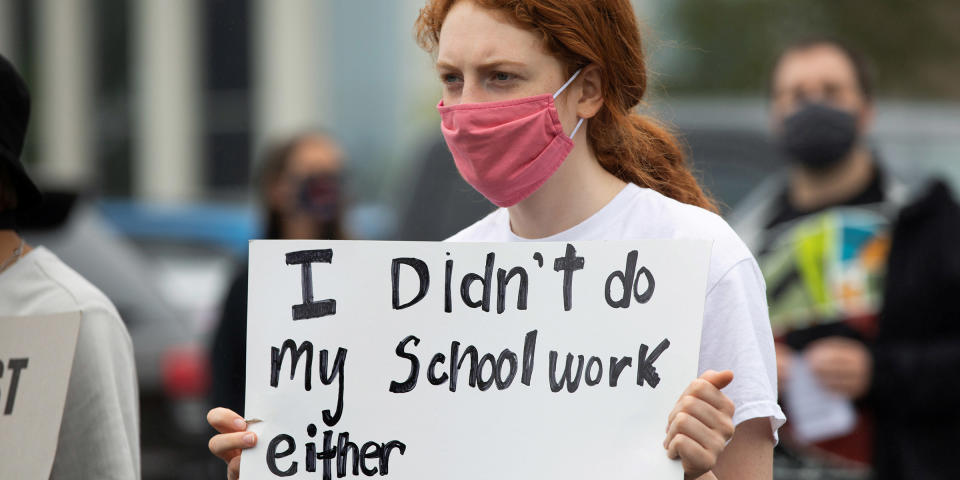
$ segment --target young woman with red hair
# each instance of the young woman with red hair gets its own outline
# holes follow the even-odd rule
[[[417,39],[434,56],[444,91],[439,106],[441,129],[462,176],[500,209],[454,236],[450,241],[525,241],[621,240],[647,238],[697,238],[714,240],[708,278],[699,365],[702,375],[691,382],[666,420],[665,454],[681,460],[687,478],[771,479],[772,449],[784,417],[776,403],[776,371],[762,278],[750,252],[716,212],[716,207],[689,172],[677,141],[653,120],[634,113],[646,90],[645,62],[637,23],[629,0],[429,0],[417,21]],[[207,418],[221,433],[211,439],[210,450],[227,461],[229,478],[237,478],[240,452],[257,441],[234,411],[214,408]]]

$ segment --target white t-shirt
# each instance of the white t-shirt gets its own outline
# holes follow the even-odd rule
[[[80,311],[82,316],[52,472],[50,479],[140,479],[140,454],[137,380],[131,339],[114,306],[101,292],[44,247],[36,247],[0,274],[0,316],[16,316],[39,315]]]
[[[775,354],[766,301],[765,284],[756,262],[749,250],[722,218],[703,209],[673,200],[653,190],[629,183],[615,198],[588,219],[565,231],[548,237],[532,240],[519,237],[511,231],[508,209],[501,208],[453,236],[448,241],[471,242],[569,241],[652,239],[708,239],[713,241],[707,284],[699,361],[699,374],[707,370],[733,370],[735,380],[722,391],[735,403],[734,425],[755,418],[769,418],[775,440],[778,428],[785,422],[785,417],[777,403]]]

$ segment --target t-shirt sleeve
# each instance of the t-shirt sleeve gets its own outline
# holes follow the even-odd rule
[[[735,425],[754,418],[769,418],[774,438],[778,440],[777,431],[786,419],[777,402],[775,354],[766,301],[764,281],[755,260],[751,257],[739,261],[731,267],[710,287],[706,295],[699,366],[699,373],[709,370],[733,370],[735,379],[723,391],[734,403],[736,408],[733,420]]]
[[[101,305],[83,310],[58,443],[58,447],[51,475],[51,479],[82,478],[115,479],[140,479],[140,461],[137,382],[131,339],[115,310]]]

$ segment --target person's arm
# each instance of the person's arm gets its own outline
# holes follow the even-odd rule
[[[769,418],[754,418],[745,421],[736,427],[733,438],[723,451],[712,471],[713,477],[721,480],[732,479],[748,479],[765,480],[772,479],[774,441]],[[712,478],[708,476],[702,478]]]
[[[233,281],[223,302],[220,318],[214,336],[210,352],[211,375],[210,404],[225,407],[240,413],[244,411],[245,368],[246,364],[246,341],[248,277],[244,270]]]
[[[763,278],[755,262],[747,257],[728,269],[707,293],[701,339],[700,359],[701,379],[714,376],[710,382],[716,390],[704,388],[712,396],[720,396],[724,400],[709,402],[728,418],[722,422],[714,421],[714,425],[722,425],[718,432],[725,435],[725,424],[737,425],[717,448],[715,436],[703,435],[702,451],[708,453],[696,469],[684,468],[687,478],[752,480],[772,478],[772,454],[776,429],[784,420],[782,412],[776,403],[776,387],[777,383],[774,347],[765,299]],[[733,371],[728,383],[722,382],[708,369]],[[735,404],[735,409],[726,405]]]
[[[766,480],[772,478],[772,456],[774,439],[768,418],[754,418],[745,421],[735,428],[733,423],[734,405],[720,390],[734,379],[731,371],[718,372],[707,371],[686,389],[668,418],[667,437],[663,443],[669,457],[681,460],[686,479],[710,480],[715,479],[735,479]]]
[[[911,421],[936,419],[946,412],[953,412],[960,403],[960,384],[956,372],[960,366],[960,330],[957,323],[960,318],[960,254],[956,247],[960,242],[960,208],[947,185],[941,182],[933,182],[922,195],[901,210],[895,223],[887,262],[883,306],[877,329],[877,338],[872,346],[873,374],[868,398],[877,409],[900,413]]]
[[[59,436],[57,452],[50,478],[140,479],[140,464],[139,416],[137,382],[132,343],[123,323],[113,308],[98,306],[83,311]]]
[[[876,345],[873,349],[873,379],[870,391],[870,399],[875,405],[895,408],[913,412],[917,415],[939,415],[943,412],[954,409],[960,402],[960,379],[955,375],[945,374],[960,370],[960,339],[946,338],[939,340],[920,343],[902,342],[886,342]]]
[[[680,459],[686,479],[704,478],[716,464],[727,443],[734,434],[734,425],[732,419],[735,408],[734,403],[719,390],[733,381],[733,373],[729,370],[721,372],[709,370],[690,383],[676,403],[674,408],[669,415],[665,438],[663,445],[671,459]]]

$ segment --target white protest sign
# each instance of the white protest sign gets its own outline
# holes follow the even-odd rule
[[[0,478],[7,479],[48,478],[53,464],[78,335],[81,316],[79,312],[28,317],[0,317]]]
[[[258,434],[258,446],[243,453],[241,472],[245,478],[329,478],[383,476],[400,479],[575,478],[683,478],[680,462],[669,460],[662,445],[668,415],[688,383],[696,377],[710,243],[702,240],[644,240],[625,242],[519,243],[502,244],[402,242],[254,241],[250,247],[245,417],[262,419],[249,427]]]

